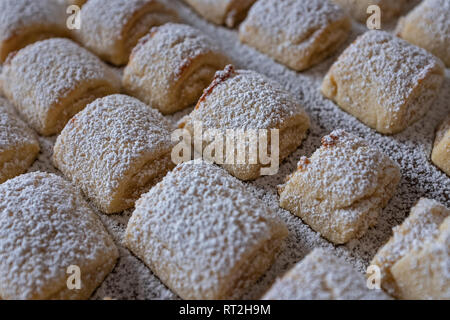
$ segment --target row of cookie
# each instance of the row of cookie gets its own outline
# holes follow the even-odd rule
[[[369,126],[382,133],[391,134],[401,131],[424,115],[429,108],[441,87],[445,69],[440,61],[424,50],[420,49],[386,33],[372,31],[363,35],[344,52],[331,68],[322,85],[322,94],[335,101],[341,108],[350,113]],[[123,78],[123,84],[127,92],[165,113],[173,113],[196,102],[204,88],[208,85],[215,71],[222,68],[229,61],[211,41],[198,32],[179,25],[152,30],[141,42],[134,51]],[[60,131],[69,118],[83,107],[79,104],[86,98],[82,95],[74,100],[68,99],[65,117],[62,124],[48,124],[52,129],[46,128],[46,124],[32,124],[42,134],[54,134]],[[20,107],[24,98],[19,96],[15,100],[13,90],[24,89],[13,82],[6,93],[12,102],[26,113],[29,106]],[[35,64],[33,68],[24,69],[19,80],[23,82],[27,80],[25,71],[29,73],[34,85],[47,85],[37,80],[33,73],[44,70]],[[323,21],[328,14],[326,8],[336,10],[335,6],[327,4],[324,10],[312,10],[314,20]],[[95,43],[110,42],[97,35],[107,33],[111,38],[112,35],[106,32],[86,32],[91,37],[97,36]],[[129,11],[138,10],[130,1],[126,6],[103,1],[103,6],[114,5],[124,11],[127,5],[131,6]],[[95,98],[105,92],[97,85],[87,93]],[[279,6],[285,10],[285,6],[293,6],[292,12],[301,8],[299,4],[294,5],[288,1]],[[3,82],[7,85],[15,75],[9,75],[4,73]],[[106,59],[100,50],[92,49],[85,41],[81,41],[89,48]],[[283,51],[281,47],[272,44],[268,47]],[[53,72],[54,77],[59,74],[59,79],[51,79],[64,81],[59,72]],[[297,60],[301,55],[297,52],[286,56],[295,56]],[[103,47],[106,52],[114,52],[113,48]],[[106,21],[98,17],[87,20],[98,21]],[[47,104],[54,102],[47,100],[43,109],[50,108]],[[310,53],[315,51],[307,46],[305,50]],[[253,8],[260,6],[265,1],[260,1]],[[79,70],[84,76],[88,70]],[[89,1],[85,8],[96,1]],[[316,15],[325,15],[319,20]],[[271,2],[270,9],[277,2]],[[80,59],[71,64],[81,63]],[[109,80],[115,78],[107,74]],[[47,56],[39,59],[52,59]],[[64,66],[57,64],[59,70]],[[62,89],[52,87],[53,91]],[[23,59],[23,63],[32,61]],[[32,95],[33,100],[40,100]],[[276,16],[284,16],[277,12]],[[282,19],[285,24],[287,19]]]
[[[216,166],[197,160],[180,164],[138,201],[125,233],[124,244],[135,254],[172,290],[184,299],[237,299],[271,266],[288,234],[287,228],[276,216],[275,212],[248,191],[244,184]],[[87,299],[112,269],[118,257],[117,249],[98,219],[75,188],[56,175],[36,172],[23,175],[10,180],[0,186],[0,298],[5,299]],[[432,200],[422,199],[412,210],[410,215],[401,226],[395,228],[393,236],[374,258],[372,264],[380,268],[381,286],[395,298],[433,299],[446,299],[450,298],[448,266],[450,253],[449,238],[450,210]],[[383,292],[368,290],[361,275],[344,262],[321,250],[315,250],[290,271],[265,294],[265,299],[389,299]],[[70,265],[80,267],[81,290],[70,290],[67,286],[67,269]]]

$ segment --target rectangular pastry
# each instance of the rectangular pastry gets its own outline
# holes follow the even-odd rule
[[[180,122],[180,126],[188,131],[196,138],[195,125],[200,124],[205,132],[204,143],[194,144],[195,151],[201,154],[209,161],[219,162],[215,156],[211,157],[205,152],[208,138],[206,134],[207,130],[215,130],[226,138],[227,134],[231,129],[237,140],[245,134],[249,135],[253,130],[262,131],[270,138],[272,130],[277,130],[279,136],[277,149],[268,147],[269,158],[275,157],[277,164],[297,149],[305,137],[310,125],[309,117],[297,100],[277,83],[256,72],[247,70],[235,70],[233,66],[229,64],[224,71],[217,72],[213,81],[198,102],[194,111]],[[232,147],[227,147],[226,142],[223,150],[224,158],[221,165],[234,176],[242,180],[250,180],[258,178],[261,174],[263,168],[268,166],[259,155],[252,163],[250,147],[245,144],[247,154],[243,162],[239,164],[237,155],[232,162],[227,156],[235,151]],[[265,147],[261,144],[257,146],[262,149]],[[245,141],[250,145],[249,139]]]
[[[345,111],[351,114],[370,127],[383,134],[392,134],[400,132],[425,115],[439,91],[443,82],[445,68],[441,61],[425,50],[410,44],[403,40],[383,31],[372,30],[365,33],[346,49],[329,70],[323,81],[321,89],[324,96],[334,101]]]
[[[172,143],[170,139],[171,124],[157,110],[153,109],[136,99],[125,95],[111,95],[97,100],[90,104],[81,112],[71,119],[58,138],[54,147],[53,161],[56,167],[60,170],[71,180],[105,213],[117,213],[134,206],[134,202],[157,182],[174,166],[171,160]]]
[[[450,67],[450,1],[446,0],[425,0],[413,10],[405,17],[400,19],[396,30],[397,36],[411,43],[427,50],[443,61],[447,67]]]
[[[393,229],[393,234],[387,243],[379,250],[370,264],[380,267],[381,274],[381,285],[384,290],[396,298],[411,299],[426,299],[433,298],[450,299],[449,255],[449,234],[448,229],[450,210],[435,200],[423,198],[411,209],[410,214],[402,224]]]
[[[227,174],[222,168],[198,160],[180,164],[136,203],[136,208],[128,224],[125,236],[126,246],[135,254],[172,290],[184,299],[230,299],[239,298],[245,289],[252,285],[272,263],[287,234],[287,228],[264,203],[249,193],[241,182]]]
[[[82,18],[81,29],[76,32],[77,39],[87,48],[104,60],[119,66],[127,63],[132,50],[138,42],[140,38],[147,34],[152,27],[161,25],[168,22],[173,22],[178,20],[176,13],[166,7],[162,2],[155,0],[89,0],[82,8],[80,13]]]
[[[271,287],[269,291],[263,297],[264,300],[388,300],[391,298],[379,290],[369,290],[363,275],[354,270],[352,266],[343,260],[334,256],[325,250],[316,248],[307,255],[304,259],[299,262]]]
[[[4,63],[10,53],[17,51],[34,42],[54,37],[66,37],[70,35],[69,30],[66,26],[66,15],[63,7],[54,0],[2,0],[0,3],[0,63]]]
[[[285,0],[281,1],[265,0],[258,0],[250,10],[246,19],[241,25],[239,31],[239,37],[242,42],[253,47],[292,69],[299,71],[305,70],[322,61],[333,53],[348,37],[351,26],[351,20],[342,9],[328,0]]]
[[[0,184],[7,180],[25,172],[28,168],[35,160],[40,150],[39,143],[35,134],[15,113],[12,107],[6,99],[0,97]]]
[[[216,43],[200,31],[190,26],[181,24],[168,23],[162,26],[152,28],[150,33],[140,40],[139,44],[134,48],[129,62],[124,71],[122,84],[127,93],[140,99],[165,114],[170,114],[191,106],[197,102],[203,91],[210,83],[214,77],[215,72],[222,69],[229,63],[229,59],[222,53]]]
[[[39,134],[47,136],[54,135],[60,132],[70,118],[84,108],[87,104],[100,97],[110,94],[117,93],[120,89],[120,80],[116,74],[97,57],[71,40],[59,38],[55,38],[37,42],[26,47],[10,57],[3,67],[2,72],[2,78],[3,90],[7,98],[11,101],[22,116]]]
[[[299,162],[297,170],[287,178],[287,182],[280,189],[280,206],[298,216],[314,230],[320,233],[323,237],[336,244],[343,244],[352,239],[361,237],[368,229],[376,224],[378,216],[393,195],[401,177],[399,166],[383,153],[360,138],[341,130],[337,130],[322,138],[322,146],[314,152],[310,158],[302,157]]]
[[[56,299],[87,299],[114,267],[119,254],[114,242],[103,226],[100,220],[80,194],[72,185],[60,177],[49,173],[35,172],[18,176],[0,185],[0,299],[16,300],[29,299],[37,300]],[[79,277],[71,279],[71,274]]]

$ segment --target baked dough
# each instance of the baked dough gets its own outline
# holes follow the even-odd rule
[[[450,276],[448,271],[450,268],[450,217],[447,217],[441,225],[436,241],[428,241],[421,250],[414,251],[405,256],[392,266],[391,271],[394,278],[399,289],[400,295],[403,299],[414,300],[420,299],[435,300],[439,299],[450,300]]]
[[[334,101],[344,110],[351,114],[370,127],[384,134],[392,134],[400,132],[425,115],[438,93],[443,81],[445,68],[441,61],[425,50],[412,45],[386,32],[373,30],[365,33],[349,46],[333,65],[324,79],[321,90],[324,96]]]
[[[112,239],[105,229],[100,220],[75,188],[60,177],[49,173],[35,172],[16,177],[0,185],[0,299],[65,299],[87,299],[113,268],[118,257],[118,251]],[[81,289],[69,290],[67,284],[71,274],[66,272],[71,265],[80,267]]]
[[[245,70],[235,70],[232,65],[228,65],[224,71],[217,72],[215,78],[211,84],[204,92],[193,112],[180,122],[180,126],[189,131],[195,139],[194,132],[196,123],[202,124],[204,132],[214,129],[226,135],[226,130],[233,130],[237,134],[238,130],[248,131],[255,130],[265,130],[270,138],[270,129],[279,129],[279,162],[298,148],[305,137],[310,124],[309,117],[300,105],[291,94],[284,90],[275,82],[256,72]],[[247,156],[244,164],[239,164],[236,160],[233,165],[224,161],[223,167],[234,176],[242,180],[252,180],[258,178],[261,174],[261,168],[267,166],[258,159],[257,164],[252,164]],[[207,142],[205,138],[204,145],[198,144],[194,145],[195,151],[201,153]],[[230,152],[224,144],[224,155]],[[203,154],[208,161],[213,161],[216,159],[209,159],[207,154]]]
[[[131,52],[135,45],[138,43],[139,39],[148,33],[151,27],[161,25],[170,21],[178,21],[176,13],[169,9],[161,2],[154,0],[89,0],[81,9],[82,24],[80,30],[76,32],[78,40],[86,47],[104,60],[116,65],[123,65],[127,63]]]
[[[411,43],[423,48],[432,53],[443,61],[447,67],[450,67],[450,1],[446,0],[425,0],[405,17],[400,19],[397,28],[397,35]]]
[[[350,19],[341,8],[327,0],[311,0],[307,1],[289,0],[280,1],[266,0],[260,0],[250,9],[247,19],[240,25],[239,36],[241,41],[253,47],[292,69],[299,71],[307,69],[329,57],[347,39],[351,26]]]
[[[392,237],[377,253],[370,264],[379,266],[381,273],[381,285],[386,292],[395,297],[407,299],[450,298],[448,269],[449,257],[449,240],[448,229],[450,210],[435,200],[423,198],[411,209],[410,215],[401,225],[394,228]],[[402,276],[402,272],[408,273]]]
[[[381,11],[381,15],[382,23],[392,20],[394,18],[399,16],[404,8],[408,1],[409,0],[343,0],[332,0],[332,1],[348,11],[351,16],[356,20],[360,22],[365,24],[370,15],[367,12],[367,8],[372,5],[376,5],[380,7]]]
[[[238,24],[244,19],[249,9],[253,4],[257,0],[221,0],[217,1],[203,0],[183,0],[188,4],[198,13],[206,19],[216,24],[221,25],[225,25],[231,28],[235,27]]]
[[[7,180],[25,172],[34,161],[40,150],[39,143],[34,133],[14,112],[12,107],[6,99],[0,97],[0,184]]]
[[[310,158],[302,157],[299,162],[297,171],[287,178],[286,184],[280,187],[280,206],[299,217],[322,236],[335,244],[343,244],[352,239],[361,237],[368,229],[376,224],[378,216],[393,195],[401,177],[399,166],[383,153],[360,138],[341,130],[336,130],[322,138],[322,145]]]
[[[117,74],[96,57],[85,49],[68,39],[54,38],[32,44],[21,50],[4,65],[2,72],[3,89],[6,96],[14,105],[27,122],[40,134],[47,136],[59,133],[70,118],[81,110],[90,102],[100,97],[118,92],[120,88],[120,79]]]
[[[64,37],[69,36],[69,31],[66,26],[66,20],[67,16],[64,11],[62,6],[53,0],[2,0],[0,3],[0,63],[4,62],[9,54],[37,41],[54,37]]]
[[[199,160],[181,163],[137,202],[135,210],[128,224],[124,239],[127,247],[135,254],[172,290],[184,299],[231,299],[240,298],[244,290],[253,284],[271,265],[288,232],[286,227],[264,203],[249,193],[241,182],[227,174],[223,169]]]
[[[140,99],[153,107],[158,109],[164,114],[170,114],[195,104],[213,78],[216,71],[224,68],[230,60],[222,54],[216,44],[198,30],[186,25],[169,23],[159,27],[154,27],[148,35],[144,37],[133,51],[129,63],[124,71],[123,80],[123,86],[128,93]]]
[[[431,156],[432,162],[449,176],[450,176],[450,114],[447,117],[438,128],[436,135],[432,152]]]
[[[352,266],[346,262],[323,249],[316,248],[312,251],[302,260],[298,263],[280,279],[278,279],[268,292],[263,297],[264,300],[388,300],[390,298],[380,290],[369,290],[363,275],[354,270]]]
[[[81,112],[72,118],[57,139],[54,149],[53,159],[55,166],[59,169],[71,180],[105,213],[117,213],[134,206],[134,202],[140,197],[142,193],[146,192],[174,166],[170,157],[172,146],[170,134],[171,125],[158,111],[153,109],[136,99],[125,95],[112,95],[97,100],[90,104]]]

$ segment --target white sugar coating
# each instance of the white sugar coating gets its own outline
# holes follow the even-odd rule
[[[421,198],[415,206],[411,210],[410,214],[401,225],[397,226],[393,229],[393,235],[389,242],[380,249],[372,262],[380,267],[382,275],[382,284],[387,291],[392,294],[396,294],[396,285],[392,281],[390,269],[396,262],[411,252],[419,250],[428,242],[434,242],[439,234],[439,230],[440,226],[445,219],[450,216],[450,210],[435,200],[425,198]]]
[[[410,44],[404,40],[396,37],[389,33],[382,31],[373,30],[367,32],[349,47],[344,52],[338,61],[333,66],[336,78],[340,72],[351,73],[354,79],[362,79],[363,83],[354,86],[353,96],[363,96],[370,93],[376,96],[379,105],[393,112],[399,111],[425,76],[438,65],[442,65],[441,61],[435,58],[432,54],[421,48]],[[425,113],[421,110],[408,110],[409,114]],[[420,104],[411,107],[421,108]],[[371,91],[370,87],[377,89]]]
[[[95,213],[91,209],[78,191],[69,183],[56,175],[40,172],[34,172],[19,176],[0,185],[0,290],[2,298],[17,299],[45,299],[57,295],[66,288],[67,268],[72,265],[78,265],[83,272],[93,272],[94,281],[98,284],[101,280],[102,264],[113,264],[118,254],[114,243]]]
[[[49,111],[57,104],[69,96],[81,86],[85,86],[98,81],[114,88],[119,87],[120,81],[114,72],[96,56],[69,39],[53,38],[34,43],[21,50],[3,65],[2,75],[3,89],[9,99],[21,104],[17,108],[31,124],[41,127],[46,121]]]
[[[54,155],[55,162],[62,171],[91,198],[93,198],[104,208],[108,207],[113,200],[116,191],[124,182],[131,180],[130,175],[134,176],[138,173],[133,170],[144,170],[144,163],[154,161],[152,169],[159,169],[158,160],[171,151],[172,145],[170,133],[171,125],[157,110],[151,108],[135,98],[119,94],[97,99],[70,120],[57,140]]]
[[[134,78],[131,82],[135,82],[137,87],[141,87],[145,85],[150,81],[156,83],[152,86],[163,89],[170,90],[173,86],[184,74],[185,69],[188,68],[193,61],[200,56],[215,52],[220,52],[217,44],[199,30],[184,24],[167,23],[162,26],[153,27],[147,35],[142,38],[133,50],[131,60],[141,61],[142,70],[134,70],[139,74],[135,77],[125,69],[125,74]]]
[[[279,278],[315,247],[323,247],[350,263],[360,272],[365,274],[365,270],[378,249],[389,239],[393,227],[401,223],[409,213],[412,206],[422,197],[432,198],[450,207],[450,179],[429,161],[436,127],[442,122],[443,116],[449,112],[450,90],[450,70],[446,70],[446,75],[442,89],[431,110],[419,121],[402,132],[393,136],[384,136],[369,128],[342,110],[332,102],[322,96],[319,89],[323,79],[332,63],[337,59],[339,53],[306,72],[298,73],[276,63],[265,55],[240,43],[236,31],[216,26],[198,17],[191,9],[180,1],[168,0],[163,2],[177,11],[182,19],[217,41],[222,50],[231,58],[238,69],[253,70],[277,81],[303,105],[311,119],[311,128],[308,136],[299,149],[287,158],[280,167],[278,175],[262,177],[253,182],[245,184],[247,188],[268,205],[285,221],[290,233],[285,246],[275,263],[253,288],[246,294],[246,298],[255,299],[260,298],[270,287],[278,276]],[[377,227],[369,229],[364,237],[340,246],[334,246],[313,231],[297,217],[279,207],[279,198],[277,194],[277,185],[282,184],[286,176],[294,171],[301,156],[309,156],[321,145],[321,138],[337,128],[341,128],[364,139],[370,144],[378,148],[400,165],[402,173],[402,180],[393,198],[378,219]],[[106,297],[117,299],[174,299],[178,297],[161,283],[155,275],[139,260],[121,245],[121,240],[132,210],[128,210],[121,214],[108,216],[100,215],[103,222],[113,236],[120,250],[121,257],[116,268],[106,279],[92,298],[99,299]],[[62,174],[53,167],[50,160],[55,137],[39,138],[43,151],[29,171],[39,170]],[[346,45],[350,44],[360,34],[366,31],[365,26],[355,23]],[[168,118],[178,120],[193,109],[187,109]]]
[[[200,100],[192,114],[188,117],[190,121],[201,121],[204,127],[210,129],[240,129],[244,130],[253,129],[261,129],[284,128],[292,117],[301,115],[305,116],[303,108],[294,98],[290,93],[283,89],[274,81],[256,72],[248,70],[235,70],[233,66],[229,65],[222,71],[217,72],[214,80],[209,88],[205,89],[204,95]],[[214,112],[220,109],[220,113]]]
[[[368,300],[391,299],[380,290],[369,290],[366,285],[366,281],[363,275],[359,273],[347,262],[342,259],[335,256],[327,250],[321,249],[315,249],[302,260],[298,263],[282,278],[277,280],[273,287],[265,294],[264,299],[273,300],[318,300],[332,299],[341,300]]]
[[[233,288],[226,288],[231,283],[236,284],[237,279],[241,277],[236,268],[245,270],[248,262],[258,264],[265,255],[272,255],[272,251],[265,252],[265,247],[275,244],[277,250],[287,233],[285,226],[272,211],[262,202],[245,189],[244,184],[217,166],[196,160],[180,164],[136,203],[136,209],[129,223],[125,240],[128,247],[133,249],[142,259],[147,258],[147,262],[169,278],[171,285],[192,299],[204,298],[208,299],[229,298],[239,293]],[[266,269],[269,262],[265,262]]]
[[[249,22],[253,27],[259,30],[261,34],[268,34],[274,42],[279,44],[280,53],[284,46],[289,46],[296,45],[302,47],[307,47],[313,44],[327,26],[346,17],[346,13],[337,5],[328,0],[310,0],[306,1],[290,0],[277,1],[269,0],[259,0],[251,7],[247,18]],[[245,20],[242,27],[245,28]]]
[[[37,144],[37,137],[33,131],[26,125],[24,121],[19,118],[14,109],[6,99],[0,96],[0,153],[5,150],[12,146],[16,146],[18,147],[22,145],[33,144]]]
[[[10,39],[19,30],[38,24],[45,23],[49,25],[55,25],[64,26],[66,17],[62,7],[53,0],[2,0],[0,3],[0,41],[4,41]]]

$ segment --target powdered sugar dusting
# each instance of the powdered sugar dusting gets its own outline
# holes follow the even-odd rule
[[[300,104],[304,106],[311,119],[311,128],[308,136],[300,148],[283,162],[277,175],[262,177],[253,182],[245,184],[246,188],[263,201],[286,223],[289,233],[286,244],[274,264],[244,297],[249,298],[260,298],[273,283],[277,276],[281,276],[297,262],[304,258],[313,248],[320,247],[352,264],[359,271],[363,273],[377,251],[388,239],[392,233],[391,228],[401,223],[419,198],[424,196],[450,206],[450,179],[431,163],[429,158],[436,128],[445,114],[449,114],[450,88],[450,70],[446,71],[445,81],[438,97],[425,117],[402,132],[393,136],[384,136],[369,128],[322,96],[319,90],[324,76],[339,53],[306,72],[298,73],[288,69],[253,49],[239,43],[237,31],[215,26],[200,18],[187,6],[178,1],[168,0],[165,4],[174,8],[187,23],[201,30],[218,42],[223,52],[232,58],[237,68],[253,70],[274,79],[293,95]],[[282,184],[286,176],[295,171],[301,155],[309,157],[320,145],[322,137],[338,128],[342,128],[362,138],[370,144],[378,148],[399,164],[402,172],[402,179],[393,198],[378,218],[377,227],[369,229],[365,236],[358,240],[351,241],[345,245],[335,246],[313,231],[297,217],[279,207],[279,199],[277,193],[277,185]],[[176,295],[163,285],[148,268],[121,245],[121,240],[132,210],[128,210],[121,214],[100,217],[120,248],[121,257],[116,267],[103,283],[94,295],[94,300],[109,297],[116,299],[177,299]],[[51,164],[50,159],[55,138],[40,138],[39,139],[43,152],[29,171],[41,170],[51,172],[58,172]],[[367,30],[362,25],[354,24],[347,46],[360,34]],[[169,118],[177,120],[193,109],[187,109]]]

